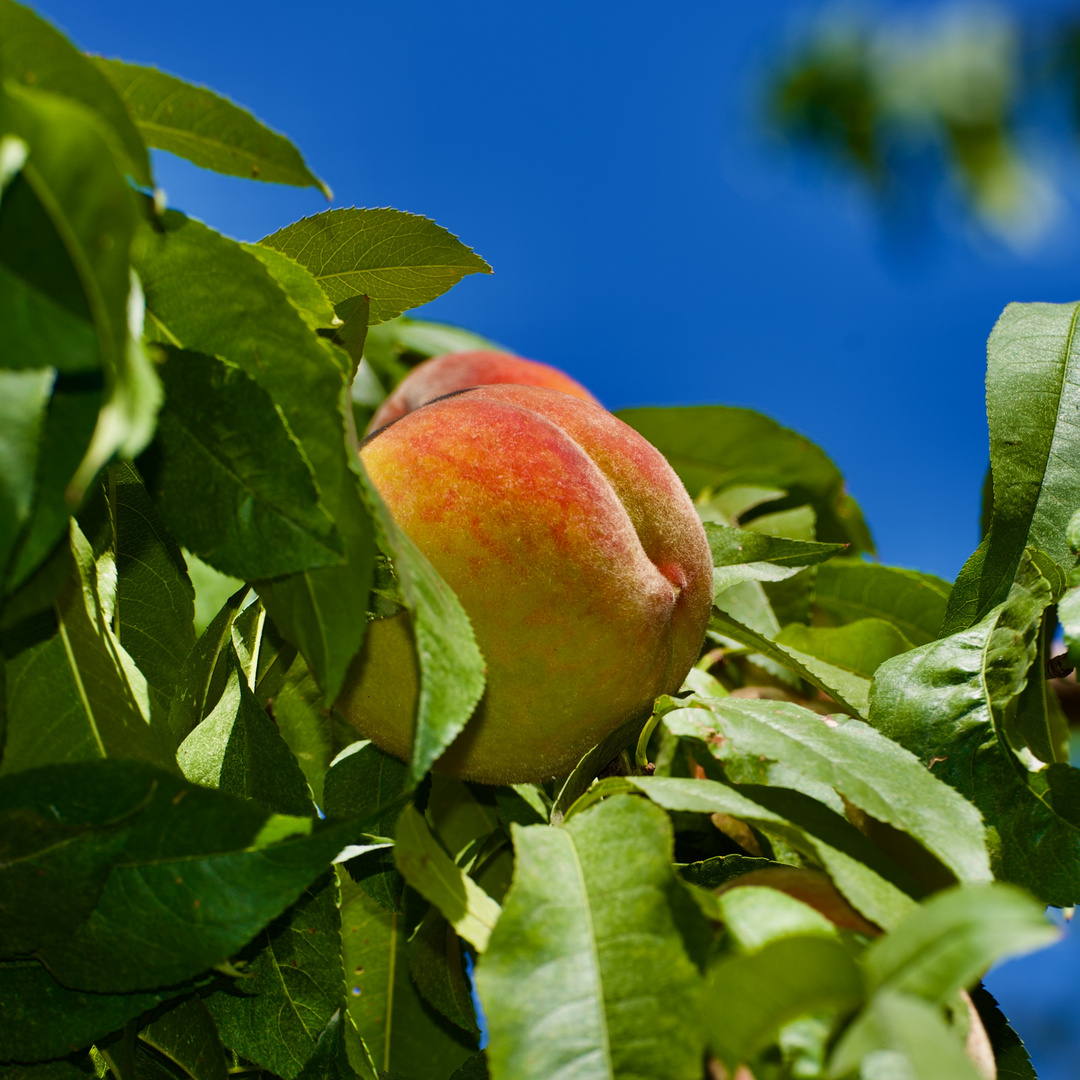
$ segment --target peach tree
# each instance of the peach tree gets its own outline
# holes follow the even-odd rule
[[[1042,911],[1080,901],[1080,783],[1068,760],[1068,726],[1055,686],[1080,653],[1077,305],[1011,304],[988,340],[990,451],[983,540],[954,583],[874,561],[871,536],[835,465],[818,446],[760,414],[723,405],[627,409],[616,415],[661,451],[694,501],[714,564],[708,629],[685,682],[602,736],[565,774],[500,787],[462,781],[438,767],[485,697],[486,664],[464,606],[387,508],[360,462],[358,432],[411,368],[428,357],[490,345],[474,333],[405,316],[488,264],[432,220],[393,209],[331,209],[244,245],[162,203],[148,146],[233,176],[326,189],[290,142],[226,99],[153,69],[87,56],[24,5],[0,4],[0,1080],[205,1080],[643,1078],[1033,1078],[1026,1050],[979,980],[994,961],[1047,944],[1057,933]],[[407,612],[419,689],[404,761],[360,737],[334,707],[371,624]],[[615,636],[604,664],[630,663],[634,643]]]

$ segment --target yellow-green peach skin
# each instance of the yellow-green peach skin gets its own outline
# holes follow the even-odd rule
[[[468,725],[435,768],[487,784],[537,781],[569,772],[583,753],[626,720],[648,714],[655,696],[676,691],[699,654],[712,602],[712,564],[704,529],[680,480],[656,448],[600,406],[556,391],[528,386],[500,385],[472,389],[415,409],[368,440],[361,451],[364,464],[395,519],[455,591],[469,616],[487,664],[486,693]],[[406,613],[369,624],[364,648],[351,669],[337,708],[363,735],[399,758],[409,754],[418,688],[418,669]]]

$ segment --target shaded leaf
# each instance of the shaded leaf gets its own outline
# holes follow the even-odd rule
[[[512,827],[517,859],[514,882],[488,948],[477,967],[476,980],[492,1037],[487,1050],[492,1076],[525,1080],[567,1074],[595,1077],[638,1076],[699,1080],[703,1047],[701,982],[696,967],[687,955],[671,908],[677,891],[683,888],[671,870],[672,832],[666,814],[638,799],[614,798],[570,820],[562,830],[546,826]]]
[[[560,788],[552,806],[550,817],[552,824],[560,825],[567,810],[589,787],[600,771],[636,740],[642,727],[641,721],[630,721],[616,729],[585,754]]]
[[[941,631],[946,634],[971,627],[1007,598],[1027,546],[1046,552],[1059,566],[1069,569],[1075,561],[1065,536],[1070,517],[1080,503],[1080,478],[1074,464],[1080,457],[1080,429],[1073,418],[1080,403],[1080,375],[1077,368],[1075,330],[1080,304],[1008,304],[988,340],[987,396],[994,509],[989,533],[958,575]]]
[[[160,417],[157,447],[144,467],[162,515],[178,540],[220,571],[245,580],[273,577],[343,562],[342,543],[322,502],[309,464],[268,393],[238,367],[202,354],[164,347],[165,362],[159,367],[167,398]]]
[[[288,139],[266,127],[247,111],[204,87],[195,86],[152,68],[96,57],[94,61],[126,102],[147,145],[179,155],[199,166],[226,174],[303,187],[314,186],[331,199],[330,189],[309,170],[299,152]]]
[[[490,935],[499,918],[501,908],[483,890],[448,857],[432,835],[422,816],[412,805],[403,809],[396,822],[394,855],[397,867],[408,883],[427,899],[437,906],[459,935],[481,952],[487,947]]]
[[[280,252],[260,244],[242,244],[243,249],[258,259],[275,279],[311,329],[330,328],[341,321],[335,314],[333,306],[311,273],[297,262]]]
[[[227,1080],[228,1072],[225,1051],[218,1036],[214,1021],[200,998],[192,997],[166,1012],[139,1031],[139,1039],[177,1065],[193,1080]]]
[[[1022,1040],[1010,1026],[993,997],[981,984],[971,992],[971,998],[990,1040],[996,1061],[998,1080],[1038,1080]]]
[[[445,1017],[474,1037],[479,1036],[470,986],[463,967],[461,942],[453,929],[434,905],[421,921],[408,944],[408,961],[409,973],[421,995]]]
[[[345,1009],[339,1009],[331,1018],[319,1036],[315,1050],[304,1069],[299,1075],[306,1080],[377,1080],[375,1071],[362,1045],[355,1048],[350,1044],[360,1041],[355,1028]]]
[[[291,750],[306,778],[317,804],[325,809],[324,792],[324,780],[333,759],[333,724],[330,713],[322,704],[322,694],[303,659],[298,656],[288,670],[284,683],[272,700],[272,712],[280,734]],[[327,812],[334,816],[343,816],[351,811],[338,806]]]
[[[356,296],[368,295],[370,302],[370,323],[379,323],[436,298],[457,283],[466,274],[492,271],[486,262],[447,231],[429,219],[389,208],[361,209],[334,209],[297,222],[263,239],[260,243],[283,253],[308,268],[335,305]]]
[[[895,625],[882,619],[867,618],[838,627],[811,627],[795,623],[784,627],[774,640],[778,643],[870,680],[883,661],[914,647]]]

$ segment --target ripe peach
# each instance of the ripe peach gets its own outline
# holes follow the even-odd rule
[[[368,432],[374,432],[416,408],[444,395],[477,386],[507,383],[548,387],[596,403],[592,394],[568,375],[549,365],[501,352],[489,350],[474,350],[440,355],[423,362],[411,371],[379,407],[368,426]]]
[[[589,747],[628,719],[647,716],[656,695],[676,691],[700,652],[712,600],[712,559],[702,526],[682,483],[660,453],[632,429],[598,405],[550,389],[516,385],[478,387],[422,406],[367,440],[361,451],[364,464],[396,520],[454,589],[468,614],[487,663],[487,689],[475,715],[436,766],[443,771],[488,784],[537,781],[566,774]],[[337,708],[360,732],[394,755],[407,758],[410,747],[419,677],[406,613],[370,623],[363,650],[352,666]]]

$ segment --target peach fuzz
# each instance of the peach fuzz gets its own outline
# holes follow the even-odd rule
[[[657,695],[677,691],[700,651],[712,603],[712,562],[704,530],[683,485],[661,454],[643,438],[600,406],[553,390],[517,384],[475,388],[428,404],[375,434],[362,447],[363,462],[395,519],[455,591],[466,610],[487,663],[486,693],[468,725],[435,766],[440,771],[491,784],[538,781],[569,773],[583,753],[617,726],[648,714]],[[398,758],[409,754],[418,689],[418,668],[406,612],[369,624],[362,653],[354,662],[336,707],[358,731]]]
[[[590,392],[565,373],[549,365],[493,350],[475,350],[439,355],[419,364],[409,373],[379,407],[368,426],[368,432],[374,432],[424,404],[451,393],[483,385],[514,384],[547,387],[599,404]]]

